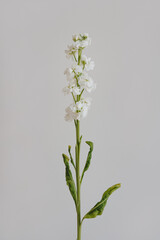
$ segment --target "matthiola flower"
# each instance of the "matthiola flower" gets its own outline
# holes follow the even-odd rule
[[[90,93],[91,91],[95,90],[96,86],[96,85],[91,77],[87,75],[89,74],[85,73],[82,75],[81,75],[78,82],[81,87],[82,88],[86,90],[86,91]]]
[[[76,85],[76,83],[70,82],[72,83],[68,83],[70,84],[64,88],[63,89],[64,94],[66,95],[70,93],[72,93],[77,96],[78,94],[79,96],[82,90],[81,88]]]
[[[82,118],[86,117],[86,116],[88,112],[88,110],[91,104],[91,98],[84,98],[86,99],[81,99],[80,101],[76,103],[77,108],[80,114],[79,117],[79,121],[81,117]]]
[[[91,43],[91,37],[90,39],[87,33],[83,34],[73,35],[72,38],[74,42],[74,46],[77,48],[84,48],[90,45]]]
[[[68,49],[66,51],[65,49],[66,57],[68,58],[72,58],[73,60],[73,57],[76,61],[77,57],[77,53],[78,49],[82,48],[82,49],[90,45],[91,43],[91,37],[90,39],[87,33],[84,34],[75,35],[74,34],[72,38],[74,42],[72,45],[68,45]]]
[[[65,120],[70,122],[77,118],[77,113],[73,112],[72,109],[72,105],[71,105],[65,109],[66,113],[65,118]]]
[[[73,79],[74,77],[74,73],[72,68],[67,68],[64,72],[65,76],[66,74],[67,80],[68,81],[69,81]]]
[[[78,34],[74,34],[73,36],[72,34],[72,40],[75,42],[79,40],[79,35]]]
[[[83,56],[82,54],[81,59],[82,64],[86,71],[93,70],[95,65],[94,61],[91,61],[91,58],[87,58],[84,54]]]
[[[72,70],[75,74],[80,75],[78,74],[82,73],[83,70],[81,65],[74,65],[72,68]]]
[[[67,68],[64,72],[64,73],[66,76],[68,81],[72,80],[75,76],[76,75],[77,75],[81,74],[83,70],[82,67],[83,66],[78,65],[74,65],[70,68]]]
[[[72,37],[73,41],[72,45],[68,46],[68,50],[65,51],[67,56],[73,60],[73,65],[65,70],[64,74],[66,75],[67,81],[67,85],[63,90],[64,94],[71,94],[73,98],[74,102],[70,106],[66,108],[66,112],[65,119],[68,121],[79,120],[87,115],[88,111],[91,101],[87,98],[83,98],[82,94],[85,92],[89,93],[95,89],[96,85],[93,80],[88,74],[86,71],[93,70],[94,66],[94,62],[89,58],[83,54],[82,53],[83,49],[89,45],[90,45],[91,41],[90,37],[86,34],[77,34]]]
[[[91,103],[91,99],[87,98],[85,99],[80,99],[82,100],[75,102],[77,103],[73,103],[68,107],[66,108],[66,112],[65,119],[66,121],[79,120],[82,118],[86,117],[89,108]]]
[[[76,45],[74,44],[70,45],[68,45],[68,49],[66,51],[65,49],[66,57],[69,58],[73,57],[74,54],[76,54],[76,52],[78,49]]]

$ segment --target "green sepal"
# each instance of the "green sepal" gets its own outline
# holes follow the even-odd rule
[[[68,156],[67,156],[64,154],[62,154],[64,162],[66,169],[65,167],[65,172],[66,182],[69,188],[71,194],[75,203],[76,206],[77,201],[77,197],[75,184],[73,178],[72,173],[70,169],[69,163],[69,159]]]
[[[121,184],[119,183],[120,184],[116,184],[107,189],[104,193],[100,201],[83,217],[83,221],[85,219],[94,218],[99,215],[102,215],[104,209],[106,205],[107,201],[109,197],[113,192],[119,188],[120,188]]]
[[[83,170],[81,178],[81,182],[82,182],[84,175],[84,174],[88,169],[89,168],[92,156],[93,148],[93,142],[89,141],[87,141],[85,142],[89,145],[90,149],[88,153],[87,159]]]
[[[74,168],[76,169],[75,165],[71,152],[71,146],[69,144],[68,149],[68,150],[70,157],[71,162]]]

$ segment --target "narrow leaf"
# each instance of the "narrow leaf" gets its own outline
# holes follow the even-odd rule
[[[74,168],[76,168],[75,165],[71,152],[71,146],[69,144],[68,149],[68,150],[70,157],[71,162]]]
[[[64,162],[66,168],[65,169],[66,182],[69,188],[71,194],[74,200],[76,206],[77,198],[76,189],[75,184],[73,179],[71,170],[70,169],[69,162],[69,158],[64,154],[62,154]]]
[[[88,153],[87,159],[83,170],[81,178],[81,182],[82,182],[84,175],[84,174],[88,169],[89,168],[92,156],[93,148],[93,142],[89,141],[87,141],[85,142],[89,145],[90,149]]]
[[[111,194],[121,186],[121,184],[117,184],[110,187],[110,188],[105,191],[100,201],[83,217],[83,220],[89,218],[87,219],[91,218],[94,218],[99,215],[102,215],[104,209],[106,205],[108,199]]]

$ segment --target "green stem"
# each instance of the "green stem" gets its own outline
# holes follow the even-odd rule
[[[80,94],[79,97],[80,100],[81,98],[82,93],[83,95],[84,90],[85,89],[83,89]]]
[[[73,92],[71,93],[74,101],[76,104],[76,100],[74,95]]]
[[[73,56],[75,60],[76,63],[77,61],[77,60],[75,56],[75,52],[73,55]]]
[[[81,209],[80,192],[80,124],[79,120],[77,120],[76,129],[76,177],[77,193],[77,240],[81,240]]]

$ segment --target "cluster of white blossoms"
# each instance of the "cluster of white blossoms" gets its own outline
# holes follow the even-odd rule
[[[66,56],[67,58],[71,58],[73,62],[73,65],[69,68],[66,69],[64,73],[66,75],[67,81],[67,85],[63,90],[64,94],[72,94],[74,102],[68,107],[67,106],[66,111],[65,120],[67,121],[80,120],[80,119],[85,117],[86,116],[91,103],[91,99],[82,97],[83,92],[85,91],[89,93],[95,89],[96,85],[93,80],[88,74],[88,71],[93,70],[95,65],[93,61],[89,58],[86,56],[82,54],[82,52],[85,48],[91,44],[91,40],[88,35],[89,34],[77,34],[79,35],[74,35],[72,36],[73,42],[73,44],[69,46],[67,50],[65,50]]]

